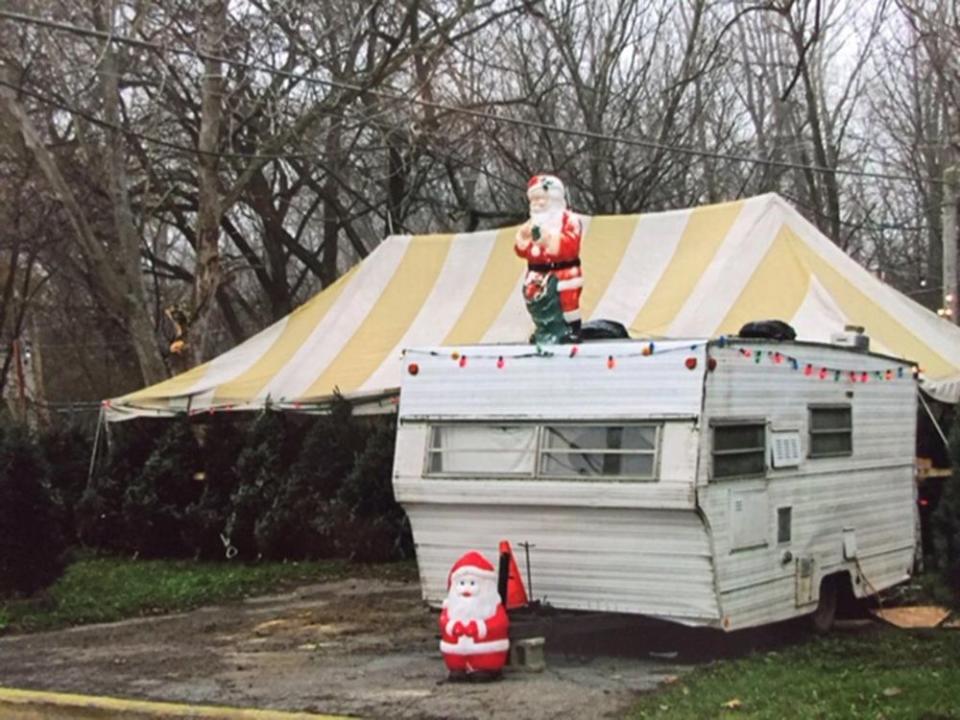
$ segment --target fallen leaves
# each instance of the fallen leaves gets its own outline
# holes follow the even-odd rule
[[[724,703],[722,703],[721,707],[731,710],[737,710],[741,709],[743,705],[742,701],[737,698],[734,698]]]

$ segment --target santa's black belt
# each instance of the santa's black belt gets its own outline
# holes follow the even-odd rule
[[[535,272],[546,272],[571,268],[576,267],[580,267],[581,263],[580,259],[575,259],[575,260],[552,262],[548,263],[528,264],[528,270]]]

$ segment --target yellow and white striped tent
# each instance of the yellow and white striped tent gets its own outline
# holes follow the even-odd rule
[[[949,395],[960,391],[960,329],[888,286],[853,261],[778,195],[768,194],[740,201],[653,214],[585,217],[581,252],[585,282],[581,305],[585,319],[604,318],[622,322],[634,337],[710,337],[735,333],[747,321],[772,318],[786,320],[796,329],[798,339],[826,341],[848,323],[866,327],[872,350],[910,359],[920,364],[929,386]],[[105,403],[109,420],[183,413],[263,408],[310,409],[324,406],[336,390],[357,401],[360,410],[390,409],[400,379],[402,350],[407,347],[524,341],[533,329],[520,292],[525,265],[511,250],[516,227],[474,233],[388,237],[367,259],[285,318],[217,358],[166,381]]]

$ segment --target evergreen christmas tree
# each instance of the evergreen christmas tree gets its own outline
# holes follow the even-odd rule
[[[275,479],[277,489],[270,506],[257,522],[255,530],[258,550],[263,556],[277,559],[324,558],[334,555],[333,524],[330,518],[332,502],[352,468],[356,457],[363,450],[367,429],[352,417],[352,405],[341,397],[336,397],[329,413],[314,418],[308,428],[295,463],[289,470]]]
[[[184,510],[181,532],[184,541],[195,557],[206,559],[223,559],[226,551],[221,536],[230,512],[230,498],[238,483],[235,464],[244,447],[244,436],[247,420],[245,414],[235,414],[220,413],[207,419],[200,431],[202,475],[202,490],[199,498]]]
[[[142,470],[125,488],[121,510],[127,543],[138,553],[147,557],[172,557],[193,554],[183,541],[182,526],[185,509],[198,499],[202,491],[202,485],[193,478],[199,464],[200,452],[187,420],[181,420],[172,423],[161,437]]]
[[[942,577],[952,591],[955,603],[960,604],[960,413],[955,413],[949,440],[952,475],[946,480],[939,504],[933,516],[933,528],[935,555],[935,563]]]
[[[256,527],[271,507],[278,493],[282,480],[295,460],[300,439],[285,414],[265,411],[252,424],[245,440],[245,446],[237,459],[234,472],[239,480],[230,498],[230,510],[224,530],[224,535],[232,546],[236,548],[241,557],[254,558],[262,553],[257,547]]]
[[[63,534],[69,544],[75,543],[78,538],[75,513],[87,484],[90,460],[90,454],[93,440],[89,433],[85,432],[78,426],[57,424],[45,430],[38,436],[38,445],[41,455],[46,461],[50,469],[50,484],[54,499],[60,508]]]
[[[408,521],[403,510],[396,500],[393,492],[392,477],[393,459],[396,440],[396,418],[378,418],[368,435],[366,444],[340,489],[335,502],[335,514],[342,529],[336,534],[341,544],[340,553],[359,561],[383,561],[411,556],[413,544]]]
[[[26,429],[18,426],[4,428],[0,441],[0,595],[30,594],[46,586],[55,580],[63,569],[64,543],[57,511],[48,486],[48,470]]]
[[[141,472],[157,441],[169,424],[168,420],[137,420],[121,424],[110,429],[107,457],[97,465],[93,476],[81,496],[75,512],[75,521],[79,538],[84,545],[106,550],[126,550],[132,547],[125,536],[125,528],[121,511],[126,489]]]

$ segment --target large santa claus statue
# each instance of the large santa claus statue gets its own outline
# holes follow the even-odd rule
[[[580,299],[583,283],[579,257],[582,234],[582,222],[578,216],[568,210],[563,182],[553,175],[535,175],[528,183],[527,195],[530,209],[530,218],[519,230],[515,239],[515,253],[528,262],[528,271],[524,280],[524,296],[537,328],[541,330],[550,324],[550,307],[545,301],[536,302],[555,284],[563,320],[566,324],[566,337],[555,338],[557,332],[546,332],[547,337],[559,341],[579,341],[581,328]]]
[[[506,662],[509,648],[508,631],[508,618],[497,591],[497,574],[492,564],[480,552],[470,551],[465,554],[452,566],[448,578],[448,597],[444,602],[439,621],[441,636],[440,648],[451,679],[492,679],[499,676]]]

